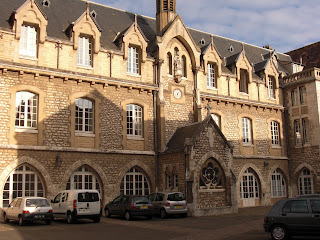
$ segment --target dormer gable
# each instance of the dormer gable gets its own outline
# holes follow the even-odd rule
[[[193,68],[200,67],[200,61],[201,49],[197,46],[188,30],[179,15],[177,15],[173,21],[169,24],[167,29],[164,31],[162,36],[157,36],[157,43],[160,50],[159,53],[159,57],[160,59],[164,59],[167,53],[164,51],[168,45],[171,40],[171,39],[176,38],[185,46],[189,53],[191,59],[192,65]]]
[[[221,70],[222,60],[221,56],[218,51],[213,41],[213,36],[211,36],[211,42],[203,52],[202,55],[204,56],[202,57],[204,66],[203,65],[204,70],[204,74],[207,74],[207,64],[211,62],[211,63],[215,63],[217,65],[217,69],[218,77],[222,76],[221,75]]]
[[[78,40],[80,35],[86,35],[92,37],[94,44],[94,53],[99,53],[100,49],[101,28],[99,26],[96,21],[92,16],[90,13],[89,9],[89,5],[87,2],[87,10],[73,23],[72,30],[73,33],[72,36],[74,44],[74,49],[77,50],[78,48]]]
[[[120,39],[122,49],[124,53],[124,59],[128,59],[128,51],[129,45],[131,45],[138,46],[141,50],[142,55],[141,57],[141,61],[145,63],[147,55],[146,49],[147,51],[148,41],[149,41],[144,34],[139,25],[137,21],[137,15],[135,15],[135,20],[133,24],[123,33],[122,38],[123,39]]]
[[[39,41],[40,43],[44,43],[47,35],[46,28],[48,24],[48,22],[47,18],[41,10],[36,1],[34,0],[28,0],[14,12],[14,22],[13,29],[15,29],[16,37],[17,40],[19,40],[21,36],[21,28],[23,24],[28,24],[36,26],[39,30]]]
[[[240,52],[235,60],[235,65],[237,77],[238,80],[240,80],[240,70],[242,69],[247,71],[249,78],[249,83],[253,82],[252,81],[252,76],[253,68],[245,53],[244,47],[242,51],[243,52]]]

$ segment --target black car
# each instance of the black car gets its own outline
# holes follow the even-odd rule
[[[154,212],[154,208],[153,205],[147,197],[143,196],[124,195],[120,195],[112,201],[107,204],[106,205],[104,209],[106,218],[107,217],[111,217],[111,215],[118,215],[123,217],[127,220],[131,220],[133,217],[138,216],[145,216],[149,219],[153,219],[152,218]]]
[[[314,235],[320,235],[320,195],[306,195],[290,199],[281,200],[276,203],[264,219],[264,228],[266,232],[270,232],[273,239],[279,240],[286,239],[290,236],[294,236],[299,235],[303,236]]]

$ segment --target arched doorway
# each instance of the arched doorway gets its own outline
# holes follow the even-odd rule
[[[260,196],[259,189],[259,184],[258,179],[254,171],[250,168],[248,168],[243,174],[240,183],[240,197],[242,204],[243,207],[249,207],[259,205]]]
[[[304,168],[301,172],[299,176],[299,194],[301,195],[308,194],[312,194],[313,192],[313,177],[310,170],[306,168]]]
[[[101,194],[101,185],[99,179],[99,177],[87,166],[82,166],[77,169],[77,170],[73,172],[69,179],[67,183],[66,190],[76,189],[83,190],[87,190],[85,189],[92,190],[98,190]]]
[[[45,192],[44,185],[40,177],[32,167],[28,165],[24,164],[15,169],[15,170],[11,172],[7,179],[3,189],[3,198],[2,207],[5,207],[17,197],[34,197],[32,196],[45,197]]]
[[[149,195],[150,193],[150,185],[146,175],[145,175],[141,169],[137,167],[133,167],[126,173],[122,180],[120,187],[120,194],[127,195]]]

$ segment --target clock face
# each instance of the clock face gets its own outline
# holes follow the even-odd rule
[[[177,89],[175,89],[173,93],[173,94],[176,99],[180,99],[182,96],[182,94],[181,90]]]

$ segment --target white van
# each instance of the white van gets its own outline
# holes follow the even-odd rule
[[[96,190],[65,190],[56,195],[54,199],[50,201],[53,211],[53,218],[62,218],[66,219],[68,223],[73,223],[77,219],[85,218],[91,219],[96,223],[100,222],[101,214],[101,200],[99,192]]]

